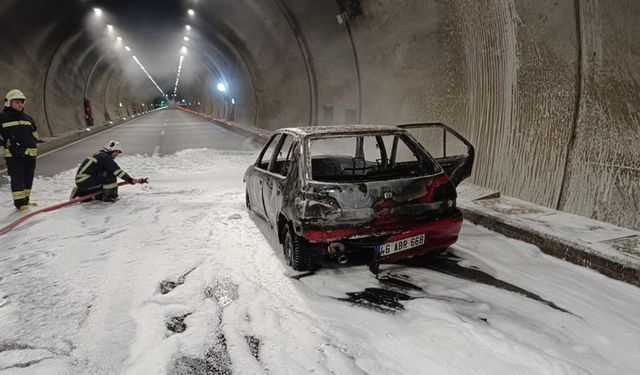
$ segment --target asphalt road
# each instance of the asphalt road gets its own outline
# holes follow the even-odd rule
[[[92,155],[111,140],[116,140],[122,143],[125,154],[138,154],[156,157],[168,154],[172,154],[180,150],[198,148],[213,148],[223,150],[251,150],[256,147],[247,138],[215,125],[196,116],[174,109],[166,109],[126,123],[46,154],[39,156],[37,161],[36,176],[50,177],[69,169],[75,168],[88,156]],[[8,183],[6,170],[1,172],[0,185]]]

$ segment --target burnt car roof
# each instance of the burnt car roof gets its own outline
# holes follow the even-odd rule
[[[297,135],[297,136],[302,137],[320,135],[335,135],[384,131],[403,132],[405,131],[395,126],[375,125],[366,125],[353,124],[349,125],[316,126],[312,127],[295,127],[278,129],[275,133],[285,132]]]

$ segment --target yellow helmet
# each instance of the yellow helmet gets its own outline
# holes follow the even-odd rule
[[[17,89],[13,89],[6,94],[4,103],[5,107],[10,107],[11,103],[11,100],[20,99],[26,100],[26,97],[23,92]]]

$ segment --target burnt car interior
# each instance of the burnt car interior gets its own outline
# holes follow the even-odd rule
[[[402,134],[384,134],[372,135],[352,135],[316,138],[311,139],[310,155],[312,167],[312,180],[326,182],[357,182],[429,175],[439,172],[440,168],[435,162],[418,151],[418,146],[410,139]]]

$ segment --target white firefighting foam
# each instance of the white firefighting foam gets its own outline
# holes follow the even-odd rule
[[[640,289],[547,256],[534,247],[465,223],[460,241],[452,249],[465,265],[535,294],[567,311],[563,312],[521,294],[441,272],[416,267],[382,265],[382,276],[408,282],[419,288],[402,289],[379,282],[365,266],[325,269],[297,281],[282,260],[280,246],[268,226],[244,208],[243,170],[256,158],[252,153],[186,150],[163,158],[125,156],[118,159],[121,166],[137,176],[150,176],[150,185],[121,187],[119,203],[87,203],[36,216],[0,239],[0,374],[125,374],[204,373],[214,368],[241,374],[523,374],[634,374],[640,366]],[[49,178],[36,178],[33,197],[43,208],[68,199],[74,170]],[[348,293],[362,292],[367,288],[394,290],[413,299],[396,301],[405,309],[358,305],[345,300]],[[7,200],[0,212],[0,223],[5,224],[19,216],[10,205],[7,184],[0,191]]]

